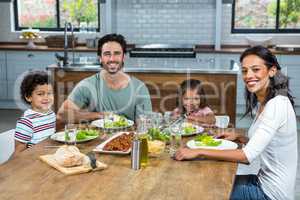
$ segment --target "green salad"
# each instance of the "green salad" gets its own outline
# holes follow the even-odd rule
[[[218,141],[213,138],[213,136],[211,136],[206,133],[199,135],[194,139],[195,141],[196,146],[219,146],[222,142],[223,141]]]
[[[157,128],[150,128],[147,133],[149,137],[150,140],[158,140],[166,142],[169,141],[170,138],[169,135],[163,132],[162,132]]]
[[[123,116],[121,116],[115,115],[113,119],[114,120],[104,122],[104,128],[118,128],[125,127],[129,126],[128,120]]]
[[[76,140],[81,141],[79,140],[84,140],[88,138],[95,137],[97,137],[99,134],[97,130],[90,129],[86,130],[82,129],[83,130],[79,130],[76,135]]]
[[[183,130],[184,134],[188,134],[187,135],[195,133],[197,129],[195,127],[191,126],[186,126],[188,127],[184,127]]]

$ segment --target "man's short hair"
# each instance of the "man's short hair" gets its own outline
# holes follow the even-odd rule
[[[102,50],[103,45],[108,42],[115,42],[119,43],[122,48],[124,55],[126,52],[126,42],[125,38],[121,34],[117,34],[113,33],[114,34],[108,34],[99,39],[98,44],[98,56],[101,56]]]

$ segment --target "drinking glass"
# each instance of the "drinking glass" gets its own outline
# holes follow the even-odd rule
[[[140,114],[137,120],[137,127],[136,131],[138,135],[145,134],[147,133],[149,126],[148,121],[149,121],[147,117],[147,116],[142,114],[141,116]]]
[[[164,117],[162,118],[164,118],[164,122],[165,124],[169,124],[171,122],[171,118],[172,112],[171,111],[167,111],[164,113]]]
[[[177,124],[170,127],[170,146],[169,151],[170,157],[174,158],[176,151],[182,146],[182,142],[181,131],[180,125]]]
[[[149,112],[151,113],[147,114],[147,117],[149,121],[149,128],[159,128],[160,124],[161,125],[163,121],[163,115],[161,113],[157,112]]]
[[[74,124],[66,124],[65,127],[65,143],[67,144],[71,144],[69,143],[76,145],[76,140],[77,130],[77,126]]]

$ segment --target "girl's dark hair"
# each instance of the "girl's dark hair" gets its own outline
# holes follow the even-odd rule
[[[190,79],[183,81],[180,85],[180,89],[179,94],[177,97],[177,107],[179,107],[181,111],[181,113],[185,113],[186,111],[183,105],[182,100],[183,95],[185,94],[187,90],[192,90],[197,89],[197,93],[200,97],[200,103],[199,107],[202,108],[208,106],[206,98],[205,92],[201,84],[201,81],[194,79]]]
[[[245,50],[242,54],[241,53],[240,60],[241,64],[245,57],[249,56],[250,55],[255,55],[259,57],[264,60],[267,67],[269,69],[274,66],[277,68],[277,73],[272,77],[270,77],[270,83],[267,89],[267,94],[265,99],[263,103],[265,105],[269,100],[278,95],[282,95],[288,97],[293,107],[294,107],[294,102],[293,97],[290,92],[289,85],[289,78],[281,72],[281,68],[278,62],[276,57],[275,57],[270,50],[262,46],[255,46]],[[252,112],[255,107],[256,107],[258,102],[256,94],[254,93],[249,92],[245,86],[245,88],[246,110],[244,115],[242,116],[244,117],[250,113],[250,116],[253,117],[253,113]]]
[[[31,103],[27,101],[26,98],[30,97],[37,86],[40,85],[50,84],[50,79],[47,73],[48,72],[42,71],[31,71],[33,72],[29,72],[24,78],[21,84],[20,92],[22,100],[26,103],[29,104]]]
[[[110,42],[115,42],[119,43],[122,48],[124,55],[126,52],[126,41],[124,37],[125,36],[121,36],[123,35],[112,33],[114,34],[108,34],[99,39],[98,44],[98,56],[101,56],[102,52],[102,48],[105,43]]]

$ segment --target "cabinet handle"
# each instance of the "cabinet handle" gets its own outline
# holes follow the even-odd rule
[[[31,53],[26,56],[29,58],[33,58],[34,56],[35,55]]]

